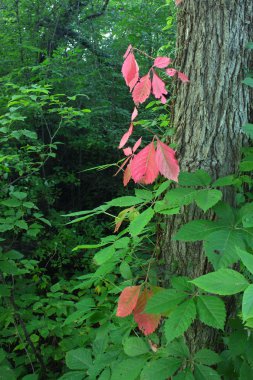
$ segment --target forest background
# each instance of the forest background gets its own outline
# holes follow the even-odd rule
[[[175,184],[161,176],[152,187],[131,182],[124,188],[121,173],[114,177],[124,158],[118,147],[121,138],[128,128],[134,104],[120,72],[124,54],[129,44],[138,49],[135,53],[141,72],[146,73],[158,55],[176,59],[178,51],[176,47],[177,10],[173,0],[121,0],[68,0],[58,1],[2,0],[0,7],[1,60],[0,69],[0,133],[1,145],[0,168],[1,172],[0,229],[2,248],[0,254],[0,379],[36,380],[41,378],[69,380],[95,379],[106,380],[162,379],[189,380],[243,379],[253,377],[252,340],[250,332],[253,325],[252,284],[252,267],[247,260],[252,251],[251,230],[253,225],[250,189],[252,185],[250,172],[253,168],[253,156],[251,148],[244,149],[240,170],[210,184],[211,176],[201,169],[191,177],[184,173],[179,179],[179,191],[173,193]],[[225,218],[228,224],[233,219],[243,232],[231,233],[224,224],[210,225],[209,219],[181,232],[178,238],[187,241],[199,241],[208,236],[207,230],[220,234],[207,241],[207,256],[218,277],[204,283],[189,283],[191,273],[177,270],[159,250],[158,240],[163,239],[167,221],[166,216],[179,214],[181,209],[195,202],[205,215],[205,219]],[[150,142],[150,130],[175,149],[173,123],[177,88],[176,79],[161,74],[167,85],[166,105],[152,97],[139,108],[139,115],[133,124],[142,136],[142,147]],[[136,300],[126,300],[121,319],[116,313],[119,296],[124,289],[140,290],[142,283],[143,311],[149,298],[147,320],[138,322]],[[226,325],[225,301],[203,292],[227,296],[245,290],[243,310],[241,298],[226,301],[228,322],[233,315],[233,327]],[[231,204],[237,211],[221,202],[223,186],[233,187]],[[252,87],[251,74],[245,66],[240,84],[246,88]],[[252,135],[252,124],[243,124],[245,141]],[[207,346],[194,338],[197,332],[211,340]],[[175,268],[174,274],[185,275],[171,278],[166,271],[168,265]],[[218,249],[221,256],[218,264],[213,254]],[[188,329],[197,315],[200,320]],[[236,262],[238,271],[230,269]],[[224,291],[224,275],[228,285]],[[179,13],[185,6],[179,3]],[[186,317],[175,325],[180,316]],[[248,50],[253,49],[249,39]],[[170,282],[173,288],[165,290]],[[160,322],[160,330],[154,332]],[[191,86],[191,82],[180,85]]]

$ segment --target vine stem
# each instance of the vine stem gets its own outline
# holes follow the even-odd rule
[[[134,47],[133,49],[132,47],[132,50],[136,50],[136,51],[152,60],[155,60],[155,58],[151,56],[139,49]]]

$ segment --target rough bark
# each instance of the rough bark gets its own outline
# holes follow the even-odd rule
[[[190,84],[178,84],[175,109],[173,120],[176,131],[175,140],[178,146],[177,153],[180,163],[181,170],[191,172],[201,168],[209,172],[213,179],[236,172],[240,158],[240,149],[244,138],[241,129],[242,125],[249,120],[249,109],[250,105],[249,88],[241,83],[247,71],[249,57],[249,53],[244,47],[252,38],[253,0],[183,0],[178,13],[178,34],[177,47],[178,55],[177,60],[178,68],[189,76]],[[166,219],[166,230],[160,234],[158,244],[166,263],[166,275],[168,279],[171,274],[186,275],[193,278],[203,274],[209,269],[203,251],[201,242],[191,244],[173,241],[171,238],[181,225],[191,220],[204,217],[196,207],[187,207],[180,215]],[[233,202],[233,194],[228,191],[224,196],[226,200]],[[195,339],[195,345],[199,345],[193,331],[191,339]]]

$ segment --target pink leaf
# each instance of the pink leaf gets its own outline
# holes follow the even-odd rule
[[[134,157],[131,163],[131,167],[132,177],[135,183],[151,184],[155,180],[159,173],[157,166],[155,156],[156,158],[154,143],[152,142],[143,149],[136,155]]]
[[[135,87],[132,94],[133,99],[135,104],[138,105],[139,103],[143,103],[149,97],[151,90],[151,83],[149,73],[148,74],[141,78],[140,80]]]
[[[138,115],[138,111],[136,107],[135,107],[131,117],[131,121],[133,121]]]
[[[137,82],[139,77],[139,70],[138,65],[136,61],[133,53],[129,53],[123,64],[122,69],[122,73],[126,83],[130,88],[130,90],[131,92],[133,88]]]
[[[118,306],[116,315],[119,317],[125,317],[131,314],[137,303],[140,291],[140,286],[129,286],[131,287],[126,287],[122,292],[119,298],[118,302]]]
[[[123,178],[123,182],[124,186],[128,186],[127,185],[129,182],[132,176],[131,173],[131,163],[129,163],[124,172]]]
[[[132,150],[129,146],[128,148],[123,149],[124,154],[127,156],[133,155],[132,154]]]
[[[175,2],[176,6],[177,6],[184,0],[175,0]]]
[[[122,137],[118,148],[120,149],[123,148],[123,147],[127,142],[133,131],[133,125],[131,122],[129,129]]]
[[[167,99],[166,98],[165,96],[162,96],[161,99],[160,99],[162,104],[166,104]]]
[[[178,78],[184,83],[190,82],[189,78],[183,73],[182,72],[178,72]]]
[[[158,68],[164,68],[168,66],[172,61],[171,58],[167,57],[157,57],[154,62],[154,66]]]
[[[179,167],[178,162],[175,157],[175,151],[162,142],[158,139],[157,140],[156,160],[157,166],[161,174],[167,178],[173,180],[177,182],[178,181]]]
[[[161,318],[161,314],[149,314],[143,313],[144,310],[148,299],[152,297],[153,293],[151,290],[144,289],[144,290],[139,297],[138,300],[137,304],[133,311],[134,319],[138,325],[138,328],[145,334],[143,335],[148,335],[154,332],[158,326]]]
[[[123,57],[125,60],[132,49],[132,45],[130,44],[127,49]]]
[[[159,99],[168,93],[165,87],[165,84],[155,72],[156,71],[153,71],[152,86],[152,91],[155,97],[155,98]]]
[[[134,145],[133,148],[133,152],[135,152],[141,144],[142,140],[142,137],[140,137]]]
[[[171,77],[175,75],[177,72],[178,71],[173,68],[169,68],[167,69],[166,70],[167,75],[171,76]]]

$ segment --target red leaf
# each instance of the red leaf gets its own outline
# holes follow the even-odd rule
[[[151,83],[149,73],[148,74],[141,78],[140,81],[141,82],[138,82],[133,91],[132,96],[135,104],[138,105],[139,103],[143,103],[149,96],[151,91]]]
[[[133,121],[138,115],[138,111],[136,107],[135,107],[131,117],[131,121]]]
[[[152,297],[153,293],[151,290],[144,289],[144,290],[139,297],[138,300],[137,304],[133,312],[134,318],[134,319],[138,325],[138,328],[145,334],[143,335],[148,335],[154,332],[158,326],[161,318],[161,314],[149,314],[143,313],[144,310],[148,299]]]
[[[159,99],[163,97],[164,99],[164,95],[165,95],[168,93],[165,87],[165,84],[157,74],[153,70],[152,87],[152,91],[155,97],[155,98]]]
[[[127,49],[123,57],[125,60],[132,49],[132,45],[130,44]]]
[[[142,137],[140,137],[134,145],[133,148],[133,152],[135,152],[138,148],[140,145],[142,141]]]
[[[157,140],[156,161],[158,169],[159,169],[160,173],[166,177],[167,178],[173,180],[177,182],[178,181],[179,167],[178,162],[175,157],[175,151],[162,142],[158,139]]]
[[[162,104],[166,104],[167,99],[166,98],[165,96],[162,96],[161,99],[160,99]]]
[[[138,65],[136,61],[133,53],[129,53],[123,64],[122,69],[122,73],[127,85],[130,87],[130,91],[132,91],[133,88],[137,82],[139,77],[139,70]]]
[[[123,178],[123,182],[124,186],[128,186],[127,185],[129,182],[132,176],[131,173],[131,163],[129,163],[124,172]]]
[[[171,58],[167,57],[157,57],[154,62],[154,66],[158,68],[164,68],[168,66],[172,61]]]
[[[159,173],[156,162],[156,158],[154,143],[152,142],[143,149],[136,155],[134,157],[131,163],[131,167],[132,177],[135,183],[140,182],[144,184],[151,184],[155,180]]]
[[[126,287],[122,292],[119,298],[118,302],[118,306],[116,315],[119,317],[125,317],[131,314],[137,303],[138,298],[140,291],[140,286],[129,286],[131,287]]]
[[[169,68],[167,69],[166,70],[167,75],[171,76],[171,77],[175,75],[177,72],[178,71],[173,68]]]
[[[131,123],[129,128],[128,130],[122,137],[118,148],[120,149],[123,148],[126,143],[131,135],[133,131],[133,124]]]
[[[123,149],[124,154],[127,156],[133,155],[132,154],[132,150],[129,146],[128,148]]]
[[[176,6],[177,6],[184,0],[175,0],[175,2]]]
[[[182,72],[178,72],[178,78],[184,83],[190,82],[189,78],[183,73]]]

